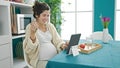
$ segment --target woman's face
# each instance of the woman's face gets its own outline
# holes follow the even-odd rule
[[[51,10],[46,10],[44,11],[36,18],[39,23],[41,24],[45,24],[49,21],[50,11]]]

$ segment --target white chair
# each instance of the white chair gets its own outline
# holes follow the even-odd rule
[[[103,32],[101,31],[96,31],[98,32],[94,32],[89,36],[94,40],[102,40],[103,36]],[[108,35],[109,39],[109,40],[113,40],[112,36],[110,34]]]

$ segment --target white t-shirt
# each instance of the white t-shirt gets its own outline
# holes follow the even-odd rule
[[[57,51],[55,47],[51,42],[52,36],[48,30],[45,32],[44,32],[39,29],[37,31],[38,39],[40,43],[39,57],[39,60],[49,60],[50,59],[57,54]]]

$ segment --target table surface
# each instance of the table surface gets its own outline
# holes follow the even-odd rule
[[[80,53],[78,56],[68,55],[67,55],[65,50],[60,53],[48,61],[46,68],[120,68],[120,41],[109,41],[109,43],[105,44],[101,41],[97,41],[99,40],[93,42],[98,43],[102,45],[102,48],[92,53],[88,54],[84,54]],[[86,41],[80,41],[79,44],[84,42]]]

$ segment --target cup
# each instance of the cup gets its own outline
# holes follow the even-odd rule
[[[91,44],[93,42],[91,37],[86,37],[86,42],[87,44]]]
[[[91,49],[92,45],[93,42],[91,37],[86,37],[86,41],[87,49]]]

